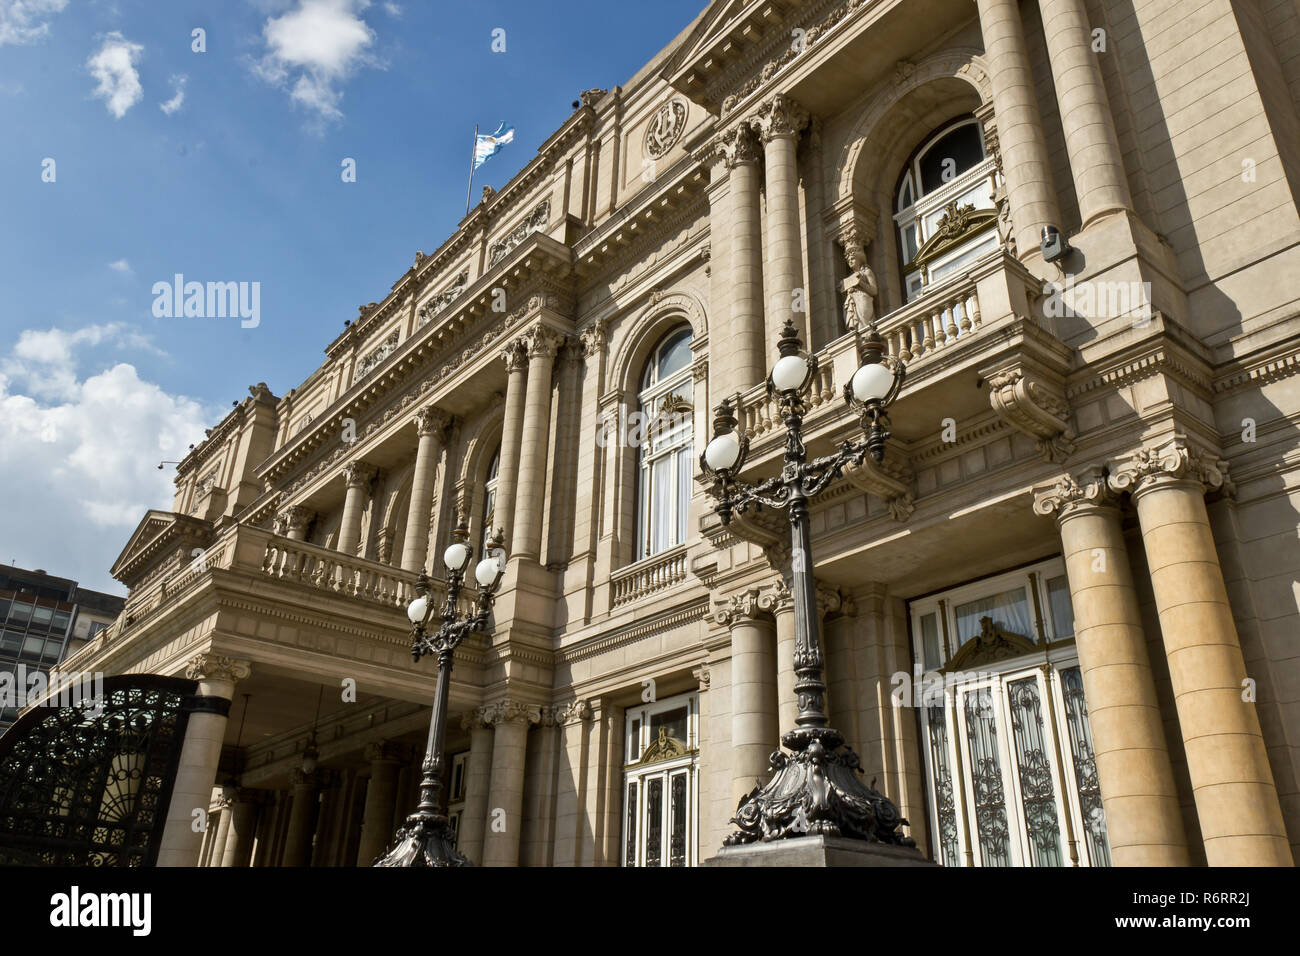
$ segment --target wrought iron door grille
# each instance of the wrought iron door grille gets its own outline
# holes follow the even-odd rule
[[[87,701],[57,709],[36,708],[23,715],[0,740],[0,865],[117,867],[155,864],[196,685],[193,681],[149,675],[127,675],[104,679],[103,701]]]

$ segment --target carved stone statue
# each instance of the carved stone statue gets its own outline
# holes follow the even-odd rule
[[[849,331],[868,328],[875,317],[875,297],[878,292],[876,277],[867,263],[864,248],[854,237],[847,240],[844,245],[845,257],[852,273],[841,283],[841,290],[844,294],[845,326]]]

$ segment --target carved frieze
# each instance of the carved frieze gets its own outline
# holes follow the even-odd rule
[[[394,329],[380,344],[366,354],[358,364],[354,381],[359,381],[365,378],[387,359],[397,349],[399,337],[399,331]]]
[[[464,291],[468,284],[468,271],[462,271],[447,288],[434,296],[421,306],[417,313],[418,322],[417,327],[422,327],[443,311]]]
[[[489,245],[489,268],[494,266],[503,259],[532,233],[543,230],[549,223],[550,201],[548,197],[536,206],[520,224],[505,237]]]

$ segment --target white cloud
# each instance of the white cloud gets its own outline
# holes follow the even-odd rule
[[[108,348],[152,349],[144,336],[117,322],[70,331],[55,328],[24,331],[9,355],[0,360],[0,486],[6,489],[6,506],[0,510],[0,537],[7,549],[3,557],[77,579],[87,587],[118,590],[106,572],[147,508],[171,508],[174,469],[157,469],[159,459],[180,459],[189,443],[202,439],[204,423],[217,415],[190,398],[170,394],[142,379],[133,365],[121,360],[83,378],[78,359],[92,351],[101,359]]]
[[[402,15],[403,11],[402,7],[398,4],[387,0],[383,5],[385,12],[391,17],[395,19],[400,19]]]
[[[344,115],[338,107],[343,95],[339,87],[362,67],[379,65],[370,51],[376,36],[360,15],[370,4],[370,0],[299,0],[298,5],[281,16],[268,18],[262,29],[267,51],[253,66],[254,73],[265,81],[288,89],[292,102],[312,112],[321,120],[338,120]]]
[[[119,31],[113,31],[106,36],[100,49],[89,58],[86,65],[99,84],[93,95],[104,100],[111,115],[118,120],[142,98],[142,89],[135,65],[144,48],[140,45],[127,40]]]
[[[127,274],[133,274],[133,271],[128,261],[123,258],[109,263],[109,268],[120,273]]]
[[[171,76],[171,81],[174,93],[172,98],[160,104],[160,109],[167,115],[171,115],[180,109],[184,101],[184,89],[188,78],[185,74]]]
[[[8,44],[21,45],[33,43],[49,35],[50,29],[49,18],[63,10],[67,5],[68,0],[0,0],[0,46]]]

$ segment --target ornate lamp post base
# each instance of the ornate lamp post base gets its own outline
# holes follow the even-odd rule
[[[860,781],[859,757],[850,749],[840,749],[845,742],[841,734],[830,727],[803,726],[787,732],[781,740],[790,753],[775,751],[769,759],[775,772],[767,785],[751,792],[741,803],[732,821],[740,828],[725,839],[724,847],[818,835],[903,847],[915,847],[915,842],[897,829],[907,824],[892,801]]]
[[[377,867],[461,867],[473,865],[455,849],[455,837],[445,816],[431,816],[416,812],[407,818],[405,825],[397,830],[395,846],[373,864]]]

